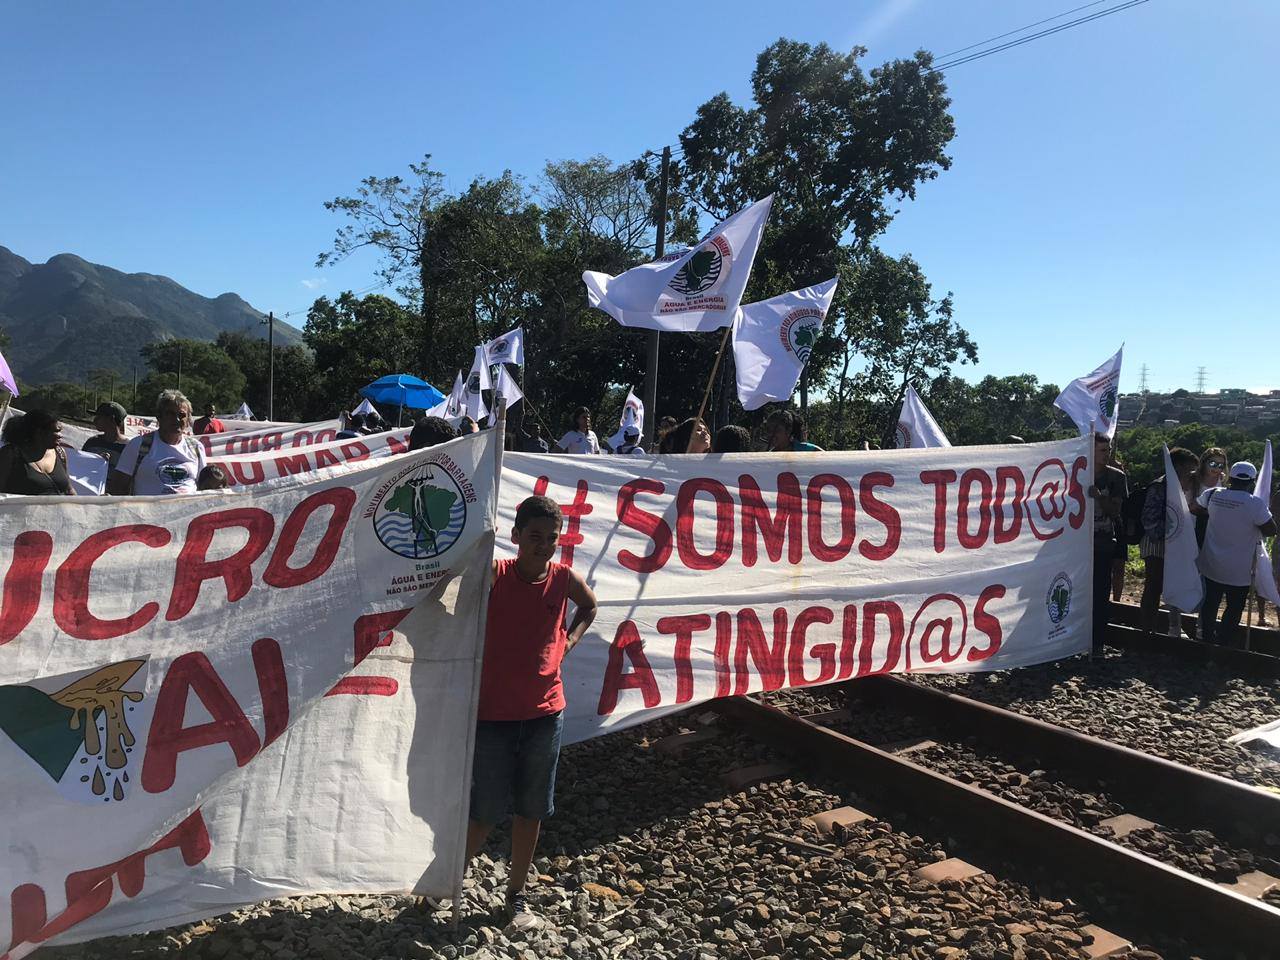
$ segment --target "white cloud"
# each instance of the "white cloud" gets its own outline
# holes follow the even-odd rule
[[[299,282],[308,290],[314,290],[319,288],[327,283],[327,279],[324,277],[315,277],[317,278],[304,279]]]

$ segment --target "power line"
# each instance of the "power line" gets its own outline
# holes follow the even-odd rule
[[[1077,26],[1120,12],[1150,1],[1148,0],[1129,0],[1116,6],[1037,32],[1025,37],[936,64],[930,69],[936,72],[984,58],[992,55]]]
[[[1006,32],[949,52],[937,55],[937,60],[944,60],[963,52],[1025,31],[1049,22],[1060,19],[1073,13],[1108,2],[1108,0],[1093,0],[1093,2],[1084,4],[1058,14]]]

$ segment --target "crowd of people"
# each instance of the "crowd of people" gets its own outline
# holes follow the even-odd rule
[[[1196,636],[1208,643],[1238,647],[1244,645],[1238,631],[1253,580],[1258,539],[1277,534],[1276,514],[1280,512],[1280,491],[1269,500],[1252,493],[1258,477],[1257,466],[1245,460],[1229,464],[1226,450],[1212,446],[1199,455],[1177,446],[1168,454],[1189,512],[1194,518],[1203,596],[1196,620]],[[1123,470],[1107,437],[1096,436],[1094,483],[1090,491],[1096,502],[1094,548],[1094,648],[1098,649],[1111,612],[1109,604],[1121,594],[1129,548],[1136,545],[1144,567],[1139,619],[1144,632],[1156,634],[1164,585],[1168,486],[1162,452],[1156,479],[1144,487],[1130,490]],[[1183,611],[1169,606],[1167,635],[1181,636]],[[1260,621],[1265,619],[1265,603],[1258,597],[1257,605]]]

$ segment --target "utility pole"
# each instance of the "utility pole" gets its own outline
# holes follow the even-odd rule
[[[1141,365],[1140,372],[1139,392],[1144,395],[1148,393],[1148,365],[1144,363]]]
[[[1206,367],[1201,366],[1197,368],[1196,383],[1196,394],[1204,395],[1207,375]]]
[[[132,397],[130,411],[136,409],[137,374],[137,362],[136,357],[133,363],[132,392]]]
[[[656,402],[659,354],[659,334],[656,330],[647,332],[647,352],[644,391],[645,412],[643,441],[646,449],[653,450],[652,444],[656,431],[657,415]],[[665,236],[667,213],[668,183],[671,154],[670,146],[665,146],[662,153],[658,204],[657,231],[655,249],[655,260],[659,260],[665,255]]]
[[[269,377],[268,385],[268,400],[267,421],[274,421],[274,315],[272,310],[263,322],[268,326]]]

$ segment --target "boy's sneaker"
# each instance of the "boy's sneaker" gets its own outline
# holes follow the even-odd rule
[[[535,928],[541,925],[542,921],[530,908],[526,896],[521,892],[519,893],[509,893],[507,899],[507,909],[511,916],[510,926],[517,930],[527,930]]]

